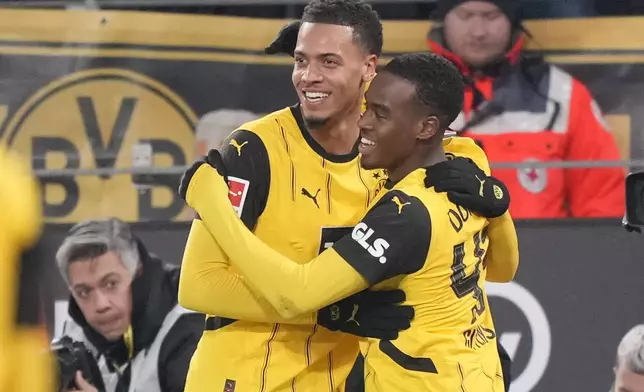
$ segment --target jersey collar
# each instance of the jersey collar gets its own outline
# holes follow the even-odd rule
[[[358,157],[358,148],[359,140],[356,141],[350,153],[339,155],[328,153],[320,144],[315,141],[311,135],[311,131],[307,127],[301,112],[300,105],[299,103],[289,107],[301,132],[304,139],[311,148],[319,155],[326,160],[335,163],[345,163],[353,161],[354,159]]]

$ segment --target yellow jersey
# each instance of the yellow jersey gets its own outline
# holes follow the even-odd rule
[[[352,152],[346,155],[330,155],[310,136],[297,106],[275,112],[255,121],[245,124],[228,138],[221,151],[227,168],[231,202],[246,225],[259,238],[281,253],[300,263],[305,263],[346,234],[365,212],[375,195],[378,180],[385,180],[382,172],[368,172],[360,167],[356,143]],[[204,387],[193,387],[192,374],[188,376],[187,391],[207,390],[227,383],[243,391],[273,392],[280,391],[337,391],[347,377],[359,352],[358,337],[328,330],[318,325],[273,324],[216,318],[213,322],[209,319],[207,328],[193,359],[190,372],[199,372],[197,368],[207,368],[209,375],[198,383]]]
[[[484,285],[486,270],[484,261],[489,243],[487,235],[488,220],[450,202],[445,193],[438,193],[424,185],[425,169],[417,169],[392,187],[388,185],[350,236],[343,238],[332,248],[376,289],[400,288],[406,292],[406,304],[415,307],[415,317],[409,329],[401,332],[395,341],[370,339],[365,349],[365,391],[422,391],[426,390],[500,392],[504,390],[501,365],[496,343],[496,335]]]
[[[0,365],[0,392],[28,391],[53,391],[53,363],[49,355],[46,332],[43,326],[39,325],[40,304],[38,293],[39,287],[38,278],[39,264],[46,260],[43,255],[38,253],[42,222],[41,211],[40,192],[27,167],[15,156],[0,146],[0,204],[3,210],[0,228],[0,305]]]
[[[257,237],[282,254],[299,263],[306,263],[352,230],[376,198],[387,180],[383,170],[368,171],[361,168],[356,144],[352,152],[345,155],[329,155],[312,137],[306,127],[298,105],[269,114],[258,120],[245,124],[229,136],[221,150],[228,174],[230,200],[244,223]],[[287,391],[344,391],[344,384],[359,353],[359,337],[332,331],[318,325],[275,324],[226,319],[209,315],[206,329],[191,363],[186,392],[209,391],[219,387],[231,390],[268,392]],[[445,148],[457,155],[479,148],[469,139],[455,138],[460,140],[444,142]]]

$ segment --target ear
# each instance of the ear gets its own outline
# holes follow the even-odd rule
[[[417,137],[420,140],[427,140],[433,137],[438,133],[439,125],[439,119],[435,116],[429,116],[424,119],[421,124]]]
[[[365,66],[365,71],[362,78],[364,83],[368,83],[370,82],[375,78],[376,74],[376,69],[378,60],[378,56],[371,54],[373,55],[369,55],[366,59]]]

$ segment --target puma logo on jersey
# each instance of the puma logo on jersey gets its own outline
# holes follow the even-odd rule
[[[392,199],[393,203],[397,205],[398,209],[398,214],[401,214],[404,206],[411,204],[410,202],[402,203],[398,197],[399,196],[394,196]]]
[[[359,327],[360,325],[360,323],[356,320],[355,316],[356,318],[359,309],[359,305],[354,303],[352,313],[350,318],[346,320],[347,323],[351,321],[355,322]]]
[[[374,230],[368,227],[364,222],[359,222],[354,228],[352,232],[352,239],[354,240],[372,256],[379,259],[378,260],[381,264],[385,264],[387,260],[384,256],[385,250],[389,248],[390,244],[385,239],[379,238],[374,239],[370,245],[369,240],[374,234]]]
[[[249,142],[247,141],[246,141],[241,144],[240,144],[234,139],[232,139],[229,144],[236,148],[239,157],[240,155],[241,157],[241,152],[243,147]]]
[[[320,208],[317,199],[318,195],[320,191],[320,189],[317,190],[315,194],[316,195],[312,195],[307,189],[303,188],[301,190],[301,194],[308,198],[312,200],[318,209]]]
[[[479,196],[484,197],[484,185],[486,181],[485,179],[483,180],[482,180],[477,176],[475,176],[479,182],[480,183]]]

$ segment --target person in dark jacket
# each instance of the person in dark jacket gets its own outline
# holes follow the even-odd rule
[[[58,267],[71,292],[68,312],[70,318],[65,321],[62,335],[84,343],[94,355],[102,375],[106,391],[183,392],[190,361],[201,335],[204,323],[204,315],[181,308],[177,303],[179,267],[166,264],[147,251],[141,241],[134,236],[127,224],[117,219],[84,221],[74,226],[65,238],[56,255]],[[78,374],[75,379],[79,391],[98,391]]]

